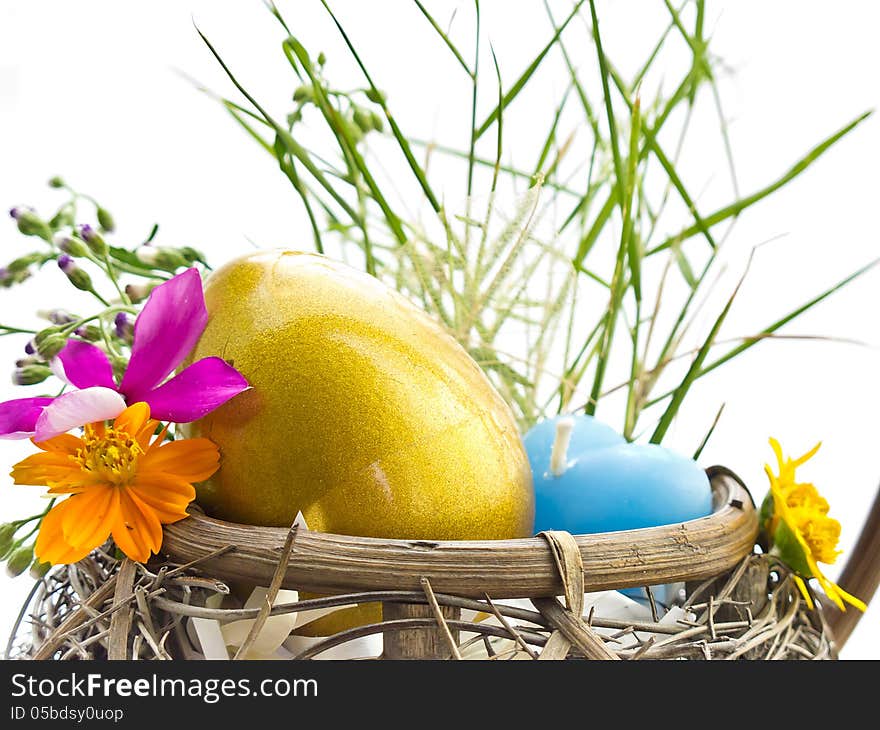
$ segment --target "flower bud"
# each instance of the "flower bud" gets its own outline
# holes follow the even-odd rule
[[[57,189],[62,188],[66,185],[65,184],[64,180],[59,176],[53,176],[48,182],[49,187]]]
[[[46,361],[50,360],[56,356],[63,350],[67,343],[67,336],[57,333],[44,338],[38,345],[37,348],[38,355]]]
[[[153,266],[156,264],[159,249],[151,245],[145,245],[138,248],[135,252],[137,259],[148,266]]]
[[[103,338],[99,327],[95,325],[89,324],[77,328],[74,332],[78,337],[90,342],[96,342]]]
[[[7,267],[0,267],[0,286],[9,286],[12,282],[12,278],[11,273]]]
[[[377,89],[369,88],[365,93],[367,99],[375,103],[381,104],[385,102],[387,96],[384,92]]]
[[[133,303],[138,303],[144,301],[155,287],[163,282],[155,280],[150,281],[134,284],[128,284],[125,288],[125,292],[129,299]]]
[[[27,355],[34,355],[37,351],[35,338],[26,343],[24,350]]]
[[[292,97],[294,102],[301,103],[307,102],[313,100],[314,96],[313,87],[306,85],[302,85],[295,90]]]
[[[8,264],[7,268],[9,272],[14,274],[24,271],[34,264],[39,262],[44,259],[43,255],[37,252],[34,252],[15,259]]]
[[[178,268],[189,266],[187,259],[176,249],[170,248],[147,246],[142,246],[136,251],[136,255],[139,260],[149,266],[174,273]]]
[[[36,313],[40,316],[48,320],[54,324],[61,326],[69,324],[73,322],[78,318],[63,309],[54,309],[47,311],[43,311]]]
[[[365,133],[372,131],[373,127],[371,114],[367,111],[360,108],[356,108],[353,113],[353,121],[362,132]]]
[[[21,283],[32,277],[32,273],[31,270],[22,270],[24,271],[17,272],[12,275],[12,282],[16,284]]]
[[[12,546],[15,534],[18,528],[14,523],[5,523],[0,526],[0,559],[3,559],[9,552]]]
[[[79,234],[91,251],[96,255],[102,257],[106,255],[108,250],[106,243],[99,233],[93,229],[90,225],[85,224],[79,227]]]
[[[16,220],[19,231],[23,234],[29,236],[38,236],[46,240],[50,240],[52,232],[47,223],[37,216],[35,212],[28,208],[22,208],[18,207],[10,210],[10,215]]]
[[[382,116],[374,111],[371,111],[370,114],[372,126],[374,130],[378,132],[382,132],[384,128],[384,120]]]
[[[75,218],[74,217],[74,211],[72,207],[68,205],[66,205],[59,210],[54,217],[49,220],[49,225],[52,230],[58,230],[65,227],[73,226]]]
[[[349,135],[352,139],[355,144],[361,141],[364,135],[364,133],[360,127],[352,121],[346,120],[345,125],[347,127],[347,131]]]
[[[15,361],[15,368],[23,368],[29,365],[40,364],[44,361],[36,357],[32,356],[27,356],[27,357],[19,359]]]
[[[125,373],[129,363],[127,358],[117,355],[111,355],[109,358],[114,376],[121,381]]]
[[[184,257],[188,265],[191,265],[198,262],[199,263],[206,264],[205,255],[200,251],[194,248],[187,246],[178,248],[180,255]]]
[[[55,244],[64,253],[72,257],[85,257],[88,253],[86,246],[79,240],[70,236],[64,235],[57,235],[55,238]]]
[[[125,312],[120,312],[116,314],[114,321],[115,333],[118,338],[124,341],[131,343],[133,339],[133,324]]]
[[[35,558],[31,564],[29,572],[30,576],[36,580],[43,579],[52,567],[52,564],[48,562],[42,562]]]
[[[13,577],[20,575],[28,569],[33,559],[33,547],[30,545],[20,547],[12,552],[8,559],[6,568],[8,576]]]
[[[18,369],[13,372],[12,380],[15,385],[21,386],[34,385],[42,382],[52,375],[51,369],[47,366],[43,364],[30,364]]]
[[[317,62],[319,66],[324,66],[326,62],[326,56],[324,52],[319,52],[318,56],[317,57]]]
[[[57,264],[63,273],[67,274],[76,269],[77,268],[71,256],[67,254],[63,254],[57,258]]]
[[[66,254],[62,254],[58,259],[58,266],[67,277],[70,282],[78,289],[89,292],[93,292],[94,288],[90,277],[88,273],[79,268],[70,256]]]
[[[106,232],[111,232],[115,230],[115,222],[109,211],[101,207],[97,207],[97,217],[100,227]]]
[[[33,342],[36,353],[46,361],[57,355],[66,343],[66,335],[62,334],[60,328],[56,326],[52,326],[43,329],[35,335]]]

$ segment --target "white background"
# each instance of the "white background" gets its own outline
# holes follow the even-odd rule
[[[256,245],[308,248],[311,238],[293,193],[269,159],[209,100],[176,72],[182,71],[227,94],[230,88],[192,27],[195,19],[250,87],[281,116],[294,84],[281,54],[279,28],[259,2],[61,2],[5,0],[0,10],[0,205],[33,204],[43,211],[61,200],[44,183],[54,173],[101,199],[119,220],[119,242],[135,243],[159,220],[163,243],[200,247],[215,265]],[[774,434],[791,453],[801,453],[821,439],[824,446],[804,474],[820,487],[843,525],[841,564],[853,545],[880,480],[878,352],[879,269],[833,297],[785,331],[861,339],[865,346],[823,342],[767,342],[698,384],[667,443],[691,451],[721,402],[727,402],[725,414],[701,461],[728,465],[740,474],[759,499],[767,488],[761,465],[771,458],[766,437]],[[870,2],[710,2],[707,21],[715,50],[735,72],[721,85],[742,190],[749,193],[780,174],[812,145],[880,101],[877,4]],[[871,118],[790,186],[742,216],[729,243],[743,250],[782,233],[785,237],[761,250],[729,322],[731,335],[764,325],[877,255],[878,163],[880,159],[880,118]],[[406,132],[460,143],[448,120],[465,118],[466,86],[420,15],[404,0],[368,3],[339,0],[333,6],[351,32]],[[483,26],[494,45],[508,85],[552,33],[540,2],[483,2]],[[608,51],[626,69],[645,56],[665,17],[662,3],[598,3]],[[33,325],[32,311],[43,305],[76,304],[77,299],[63,292],[60,273],[49,270],[20,290],[0,291],[0,323]],[[296,34],[314,51],[326,49],[332,69],[350,65],[318,0],[282,3]],[[844,659],[880,658],[880,609],[872,605],[844,650]],[[20,517],[38,503],[38,489],[16,486],[0,479],[0,520]],[[698,154],[685,165],[689,187],[712,198],[725,174],[721,161],[706,164]],[[10,626],[30,582],[1,577],[0,629]],[[559,64],[550,65],[535,93],[557,100],[567,81]],[[533,96],[534,116],[520,112],[517,135],[546,128],[548,110]],[[0,225],[0,261],[25,251],[11,221]],[[30,452],[29,443],[0,442],[0,463],[6,468]],[[0,340],[0,363],[12,364],[24,342],[11,336]],[[21,397],[4,378],[0,398]],[[448,195],[461,195],[450,181]],[[438,2],[438,18],[449,18]],[[834,578],[840,563],[826,571]]]

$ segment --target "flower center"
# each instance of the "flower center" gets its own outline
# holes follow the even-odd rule
[[[841,529],[840,523],[836,520],[816,513],[809,515],[803,515],[800,522],[799,527],[806,541],[815,560],[827,564],[834,563],[839,553],[836,549],[839,540]]]
[[[83,437],[83,447],[77,450],[74,460],[78,462],[83,470],[116,485],[127,484],[136,473],[138,457],[145,452],[138,442],[129,433],[109,427],[99,430],[94,429],[91,425],[86,425]]]

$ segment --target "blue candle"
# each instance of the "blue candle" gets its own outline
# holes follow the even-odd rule
[[[533,474],[536,512],[535,531],[562,530],[577,534],[617,531],[672,524],[706,516],[712,512],[711,488],[705,472],[693,460],[659,445],[627,443],[615,430],[587,415],[546,418],[526,434],[524,441]],[[639,588],[627,595],[644,594]]]

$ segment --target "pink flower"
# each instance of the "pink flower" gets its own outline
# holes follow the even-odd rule
[[[139,402],[149,403],[152,416],[158,420],[185,423],[199,419],[249,387],[247,382],[237,370],[218,357],[207,357],[193,363],[172,378],[167,379],[192,351],[208,321],[200,275],[196,269],[189,269],[155,288],[135,321],[131,358],[120,384],[115,383],[111,364],[104,352],[93,344],[72,339],[51,363],[56,376],[77,388],[56,398],[23,398],[0,403],[0,438],[11,439],[32,437],[41,442],[88,423],[115,418],[129,405]]]

